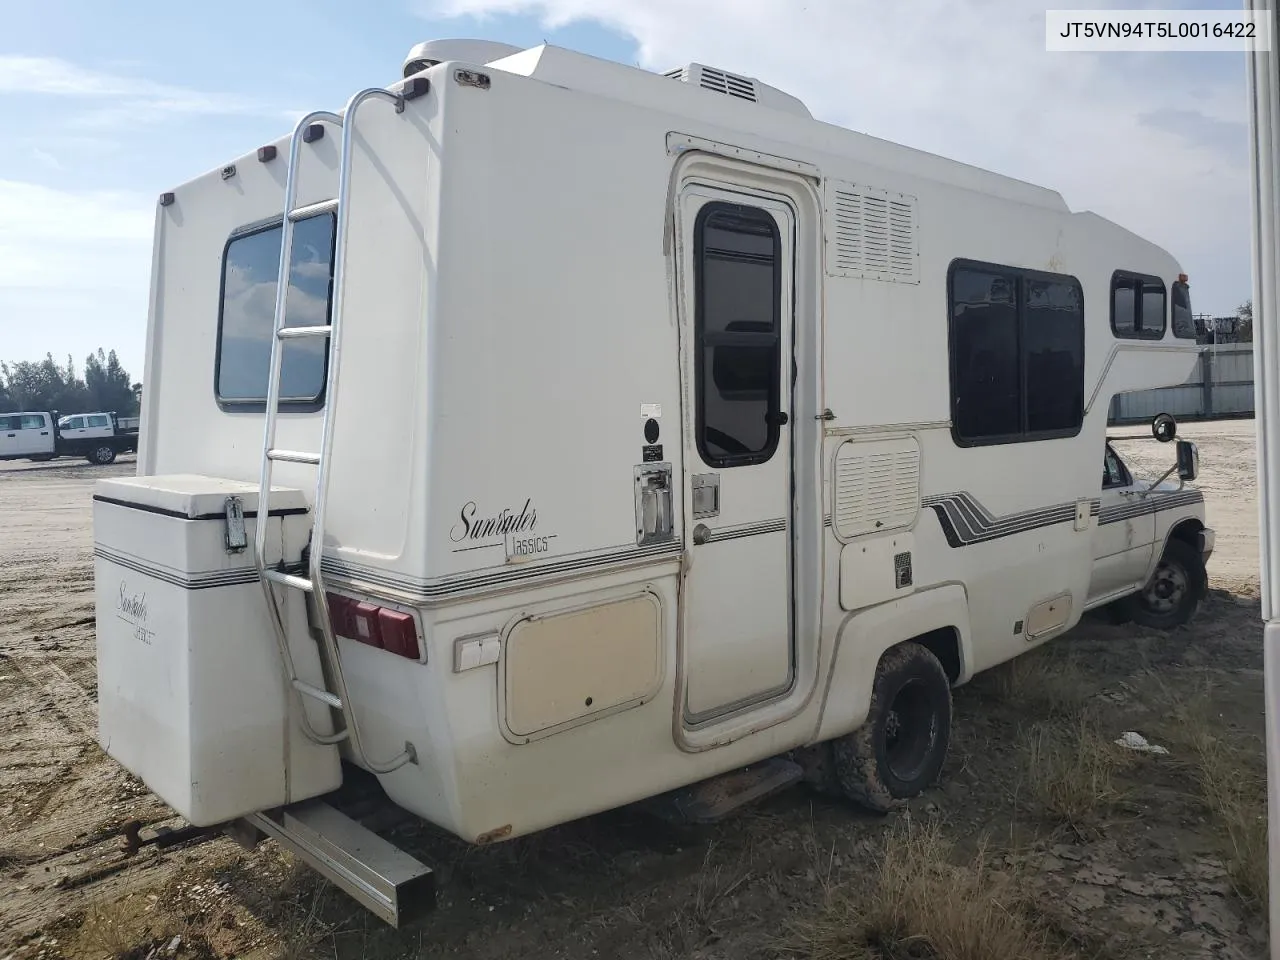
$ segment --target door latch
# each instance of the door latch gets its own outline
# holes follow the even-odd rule
[[[244,551],[247,546],[247,539],[244,518],[243,503],[239,497],[228,497],[224,506],[225,520],[224,542],[228,553],[236,553]]]
[[[814,416],[816,420],[827,421],[835,420],[836,416],[828,407],[822,411],[824,412]]]

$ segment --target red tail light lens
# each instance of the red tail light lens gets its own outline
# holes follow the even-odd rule
[[[415,619],[409,614],[328,592],[326,596],[332,627],[337,635],[386,650],[396,655],[415,660],[421,657]]]

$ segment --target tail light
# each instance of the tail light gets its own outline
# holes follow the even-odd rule
[[[407,613],[328,592],[326,596],[333,630],[337,635],[363,643],[412,660],[420,660],[420,645],[414,618]]]

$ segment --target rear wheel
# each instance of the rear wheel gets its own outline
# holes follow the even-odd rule
[[[1170,539],[1151,578],[1141,591],[1126,599],[1125,609],[1134,622],[1152,628],[1169,629],[1186,624],[1194,615],[1207,590],[1207,577],[1202,557],[1198,551],[1184,540]]]
[[[114,448],[108,445],[104,444],[93,448],[87,456],[88,461],[99,465],[104,465],[112,463],[116,457],[116,452]]]
[[[886,812],[919,794],[937,778],[945,760],[949,744],[952,709],[950,682],[940,662],[927,648],[909,641],[888,650],[878,664],[868,717],[862,728],[832,742],[832,760],[835,777],[846,796],[873,811]]]

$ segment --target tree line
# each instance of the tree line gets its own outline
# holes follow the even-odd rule
[[[86,358],[82,376],[69,355],[65,365],[59,365],[49,353],[44,360],[0,363],[0,413],[24,411],[55,411],[60,415],[103,411],[114,412],[120,416],[137,416],[142,385],[134,382],[120,362],[115,351],[105,352],[100,348]]]

